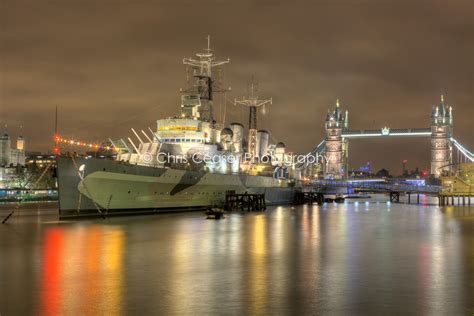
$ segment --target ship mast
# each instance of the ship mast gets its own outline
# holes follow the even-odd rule
[[[257,149],[257,108],[261,107],[265,108],[265,104],[272,104],[272,98],[264,100],[258,98],[257,92],[257,88],[253,78],[252,76],[252,80],[250,88],[250,97],[244,97],[240,100],[235,99],[234,102],[235,105],[239,104],[244,105],[249,107],[249,137],[248,148],[247,152],[254,157],[258,156]]]
[[[229,59],[222,61],[216,61],[210,45],[210,37],[208,34],[207,39],[207,48],[204,49],[204,52],[196,54],[197,59],[189,58],[183,58],[183,64],[191,66],[193,69],[193,77],[196,78],[196,82],[189,92],[195,93],[199,95],[201,101],[201,105],[199,110],[201,119],[205,121],[212,122],[214,121],[212,105],[213,95],[214,90],[213,87],[214,83],[212,77],[212,68],[220,66],[229,63]]]

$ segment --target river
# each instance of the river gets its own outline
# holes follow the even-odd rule
[[[7,224],[0,226],[0,312],[2,316],[35,314],[102,315],[106,314],[167,315],[317,314],[340,315],[472,315],[474,311],[474,206],[445,207],[361,201],[357,203],[269,207],[265,213],[233,213],[220,220],[206,220],[201,212],[123,217],[74,221],[57,221],[56,204],[29,204],[11,217]],[[3,205],[0,210],[2,220],[10,207]]]

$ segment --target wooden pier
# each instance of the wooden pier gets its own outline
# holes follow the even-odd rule
[[[438,195],[438,201],[440,206],[458,205],[459,206],[470,206],[471,204],[471,199],[473,199],[474,198],[474,194],[470,193],[463,193],[465,194],[460,193],[456,194],[445,193],[443,194]]]
[[[233,191],[226,191],[225,208],[228,211],[265,211],[266,207],[265,194],[260,194],[246,193],[248,192],[238,194]]]
[[[396,191],[390,191],[389,194],[390,198],[390,202],[397,203],[401,202],[400,201],[400,192]]]
[[[315,201],[316,202],[320,205],[321,205],[325,202],[324,194],[319,192],[306,192],[298,191],[296,192],[295,193],[294,200],[294,204],[299,205],[308,203],[312,205]]]
[[[414,196],[416,193],[417,201],[416,199],[416,204],[420,204],[420,193],[417,193],[407,192],[408,198],[408,204],[411,204],[411,197],[412,193]]]

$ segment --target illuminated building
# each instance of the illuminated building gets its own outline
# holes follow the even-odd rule
[[[445,104],[443,95],[441,97],[441,103],[438,105],[433,107],[431,118],[432,118],[431,125],[431,174],[439,177],[441,174],[449,172],[451,169],[450,165],[452,160],[452,147],[450,139],[452,135],[453,118],[452,111],[452,107]]]
[[[342,137],[343,131],[347,129],[348,125],[348,112],[343,113],[340,108],[339,104],[339,100],[337,100],[335,110],[331,113],[328,112],[325,125],[327,137],[325,143],[326,150],[325,173],[325,177],[337,179],[342,178],[345,174],[346,169],[345,165],[347,161],[347,148],[348,144],[347,140]]]
[[[24,138],[20,135],[17,139],[16,149],[11,147],[11,140],[10,136],[7,131],[6,124],[5,129],[3,135],[0,136],[0,188],[8,187],[7,183],[9,183],[17,176],[18,167],[21,167],[25,165],[25,142]]]
[[[9,135],[5,125],[5,129],[3,134],[0,138],[0,166],[4,167],[15,166],[20,165],[21,166],[25,165],[25,141],[22,135],[18,135],[17,141],[16,148],[11,148],[11,139]]]
[[[54,163],[55,158],[53,154],[42,154],[38,152],[39,153],[28,153],[25,160],[25,165],[28,167],[34,165],[35,165],[41,168],[51,163],[55,164]]]

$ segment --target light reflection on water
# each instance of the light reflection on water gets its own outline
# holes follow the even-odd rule
[[[111,228],[95,225],[87,227],[80,225],[77,229],[68,230],[57,227],[46,229],[44,235],[43,253],[41,264],[40,299],[40,314],[45,315],[72,314],[84,314],[88,312],[91,306],[98,314],[109,313],[119,314],[122,308],[122,289],[123,231],[116,228]]]
[[[218,314],[311,313],[322,312],[330,314],[473,314],[474,307],[474,208],[423,206],[388,203],[360,203],[352,203],[270,208],[266,213],[231,214],[221,221],[205,220],[202,213],[193,213],[114,218],[66,223],[53,223],[54,213],[40,217],[25,212],[6,225],[0,227],[0,314],[5,315],[16,314],[71,315],[110,314]]]

